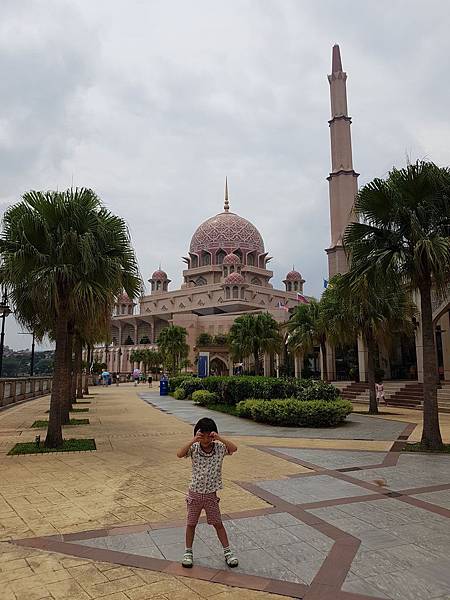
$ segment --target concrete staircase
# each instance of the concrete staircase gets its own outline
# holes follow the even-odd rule
[[[423,389],[422,384],[415,381],[386,381],[384,384],[385,395],[388,405],[409,408],[415,408],[420,409],[423,404]],[[364,383],[347,381],[333,383],[341,392],[342,397],[356,403],[369,403],[368,383]],[[441,387],[437,391],[439,410],[444,413],[450,413],[450,382],[441,382]]]

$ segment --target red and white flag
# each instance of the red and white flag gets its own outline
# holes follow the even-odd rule
[[[297,294],[297,302],[303,304],[308,304],[308,300],[302,294],[298,293]]]

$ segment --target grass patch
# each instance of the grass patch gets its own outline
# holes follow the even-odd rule
[[[435,453],[450,453],[450,444],[444,444],[443,449],[439,450],[431,450],[423,446],[419,441],[415,443],[407,443],[402,451],[407,452],[412,452]]]
[[[33,442],[17,443],[8,453],[8,455],[41,454],[39,453],[68,452],[91,451],[96,450],[95,439],[65,439],[63,442],[63,446],[59,448],[46,448],[42,442],[39,447]]]
[[[75,426],[78,425],[85,425],[89,424],[89,419],[70,419],[68,424],[63,424],[63,427],[69,425]],[[33,423],[31,427],[34,428],[46,428],[48,425],[48,420],[38,420]]]

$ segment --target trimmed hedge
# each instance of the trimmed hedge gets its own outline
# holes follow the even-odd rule
[[[216,393],[205,390],[196,390],[192,395],[192,399],[195,404],[202,406],[208,406],[206,405],[217,403],[218,398]]]
[[[314,400],[335,401],[339,396],[339,390],[330,384],[321,381],[291,378],[277,378],[254,376],[213,376],[204,378],[196,378],[190,377],[181,379],[175,378],[178,387],[183,388],[187,397],[191,397],[196,390],[205,390],[217,394],[217,402],[234,406],[239,402],[248,398],[271,399],[276,398],[280,399],[295,398],[304,401]]]
[[[189,379],[194,379],[191,374],[183,374],[185,375],[174,376],[169,378],[169,393],[173,393],[181,384],[184,380]]]
[[[352,405],[350,401],[339,399],[332,402],[324,400],[299,400],[295,398],[289,399],[277,399],[269,401],[264,399],[251,399],[239,402],[236,408],[237,414],[242,417],[251,418],[258,422],[281,426],[294,427],[334,427],[343,422],[352,411]]]
[[[185,391],[183,388],[179,387],[178,386],[172,394],[173,398],[180,400],[183,400],[186,396]]]

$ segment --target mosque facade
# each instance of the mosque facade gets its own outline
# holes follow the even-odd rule
[[[131,350],[157,347],[157,339],[162,330],[172,324],[185,327],[190,350],[189,359],[194,371],[198,350],[197,338],[203,333],[218,337],[226,335],[237,317],[249,313],[269,312],[278,323],[286,322],[295,306],[309,299],[304,294],[305,280],[296,269],[287,273],[283,281],[284,289],[275,289],[271,283],[273,273],[269,267],[271,257],[265,247],[262,236],[254,224],[231,211],[226,183],[223,211],[207,219],[194,231],[187,254],[183,259],[186,266],[182,273],[183,283],[179,289],[169,289],[171,281],[165,271],[157,269],[149,279],[150,291],[140,298],[137,305],[123,293],[117,300],[111,322],[111,344],[94,350],[94,359],[106,363],[109,370],[122,373],[130,372],[136,365],[130,362]],[[353,167],[351,132],[351,118],[348,114],[346,85],[347,73],[343,70],[339,46],[335,45],[332,51],[332,68],[328,80],[330,85],[331,117],[329,121],[331,150],[331,171],[329,175],[330,244],[327,250],[329,278],[349,270],[343,245],[343,236],[347,225],[353,218],[353,206],[358,187],[358,174]],[[380,348],[380,365],[385,371],[387,379],[416,379],[423,381],[423,361],[420,329],[416,329],[415,339],[396,339],[393,349]],[[450,288],[446,299],[437,298],[433,305],[440,378],[450,381]],[[212,373],[233,373],[233,364],[225,345],[214,344],[200,350],[208,351]],[[339,354],[339,349],[329,346],[327,354],[328,372],[332,379],[348,378],[349,372],[348,366],[342,371],[339,366],[345,363],[346,357]],[[355,348],[343,351],[347,356],[353,352],[361,381],[365,381],[367,373],[367,350],[360,340]],[[268,357],[264,357],[264,374],[274,373],[274,364]],[[296,356],[293,364],[295,375],[300,373],[300,358]]]
[[[300,273],[294,269],[287,273],[283,282],[285,289],[275,289],[271,282],[274,273],[269,266],[271,257],[265,247],[262,236],[254,224],[230,210],[227,181],[223,211],[209,218],[198,226],[191,239],[188,251],[184,257],[185,267],[182,273],[183,283],[179,289],[170,289],[171,281],[165,271],[157,269],[149,279],[150,292],[141,297],[137,306],[125,293],[117,299],[111,323],[111,345],[102,352],[102,358],[107,364],[109,370],[119,372],[129,372],[135,365],[130,362],[131,350],[157,347],[157,340],[160,333],[166,326],[173,325],[184,327],[187,332],[187,340],[190,350],[188,359],[194,369],[198,350],[197,340],[202,333],[210,334],[213,341],[205,350],[209,352],[211,373],[233,373],[233,364],[225,345],[214,343],[214,338],[226,335],[237,317],[249,313],[269,312],[279,324],[288,320],[290,311],[301,302],[308,301],[303,294],[305,281]],[[264,362],[264,372],[269,372],[271,368],[267,358]]]

